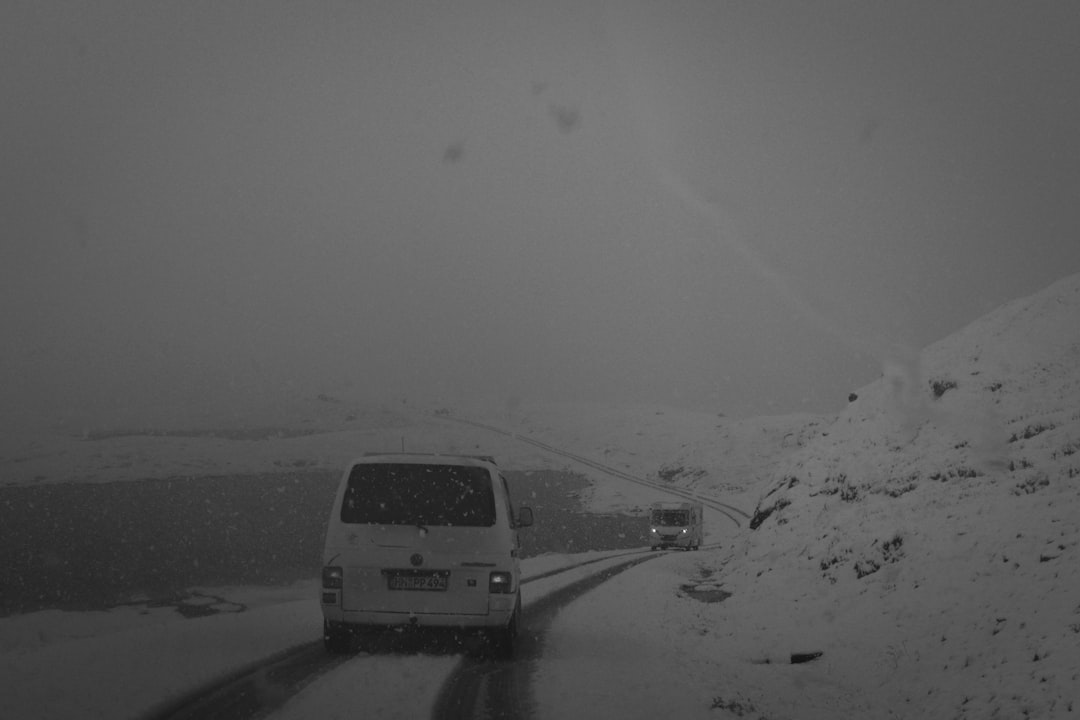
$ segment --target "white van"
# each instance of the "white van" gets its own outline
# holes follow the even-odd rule
[[[323,558],[321,602],[324,619],[324,644],[330,653],[348,652],[353,637],[364,631],[404,626],[453,628],[480,631],[499,654],[512,656],[521,610],[518,529],[533,524],[532,509],[522,506],[515,514],[505,479],[491,457],[478,456],[384,453],[368,454],[349,463],[336,494],[328,524]]]

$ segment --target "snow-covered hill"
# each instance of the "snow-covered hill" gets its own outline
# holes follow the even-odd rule
[[[843,673],[842,683],[903,717],[1062,717],[1078,710],[1080,674],[1080,275],[1073,275],[1031,297],[1008,304],[888,371],[813,439],[778,466],[756,505],[753,530],[744,534],[721,563],[726,589],[733,593],[724,609],[734,617],[750,612],[761,621],[749,631],[763,648],[822,650]]]

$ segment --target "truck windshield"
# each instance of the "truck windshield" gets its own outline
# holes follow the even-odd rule
[[[358,463],[352,468],[341,507],[341,521],[345,523],[365,524],[459,526],[493,526],[495,522],[495,501],[490,473],[484,468],[471,466],[391,463]]]
[[[689,524],[688,515],[687,511],[683,510],[655,510],[652,514],[652,523],[661,526],[685,526]]]

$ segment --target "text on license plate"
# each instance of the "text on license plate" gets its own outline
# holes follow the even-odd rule
[[[448,572],[434,572],[400,573],[389,572],[388,576],[389,590],[446,591],[448,584]]]

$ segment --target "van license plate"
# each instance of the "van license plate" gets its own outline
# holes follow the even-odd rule
[[[390,572],[388,576],[389,590],[396,590],[447,591],[448,579],[448,573],[443,572],[417,573],[396,573]]]

